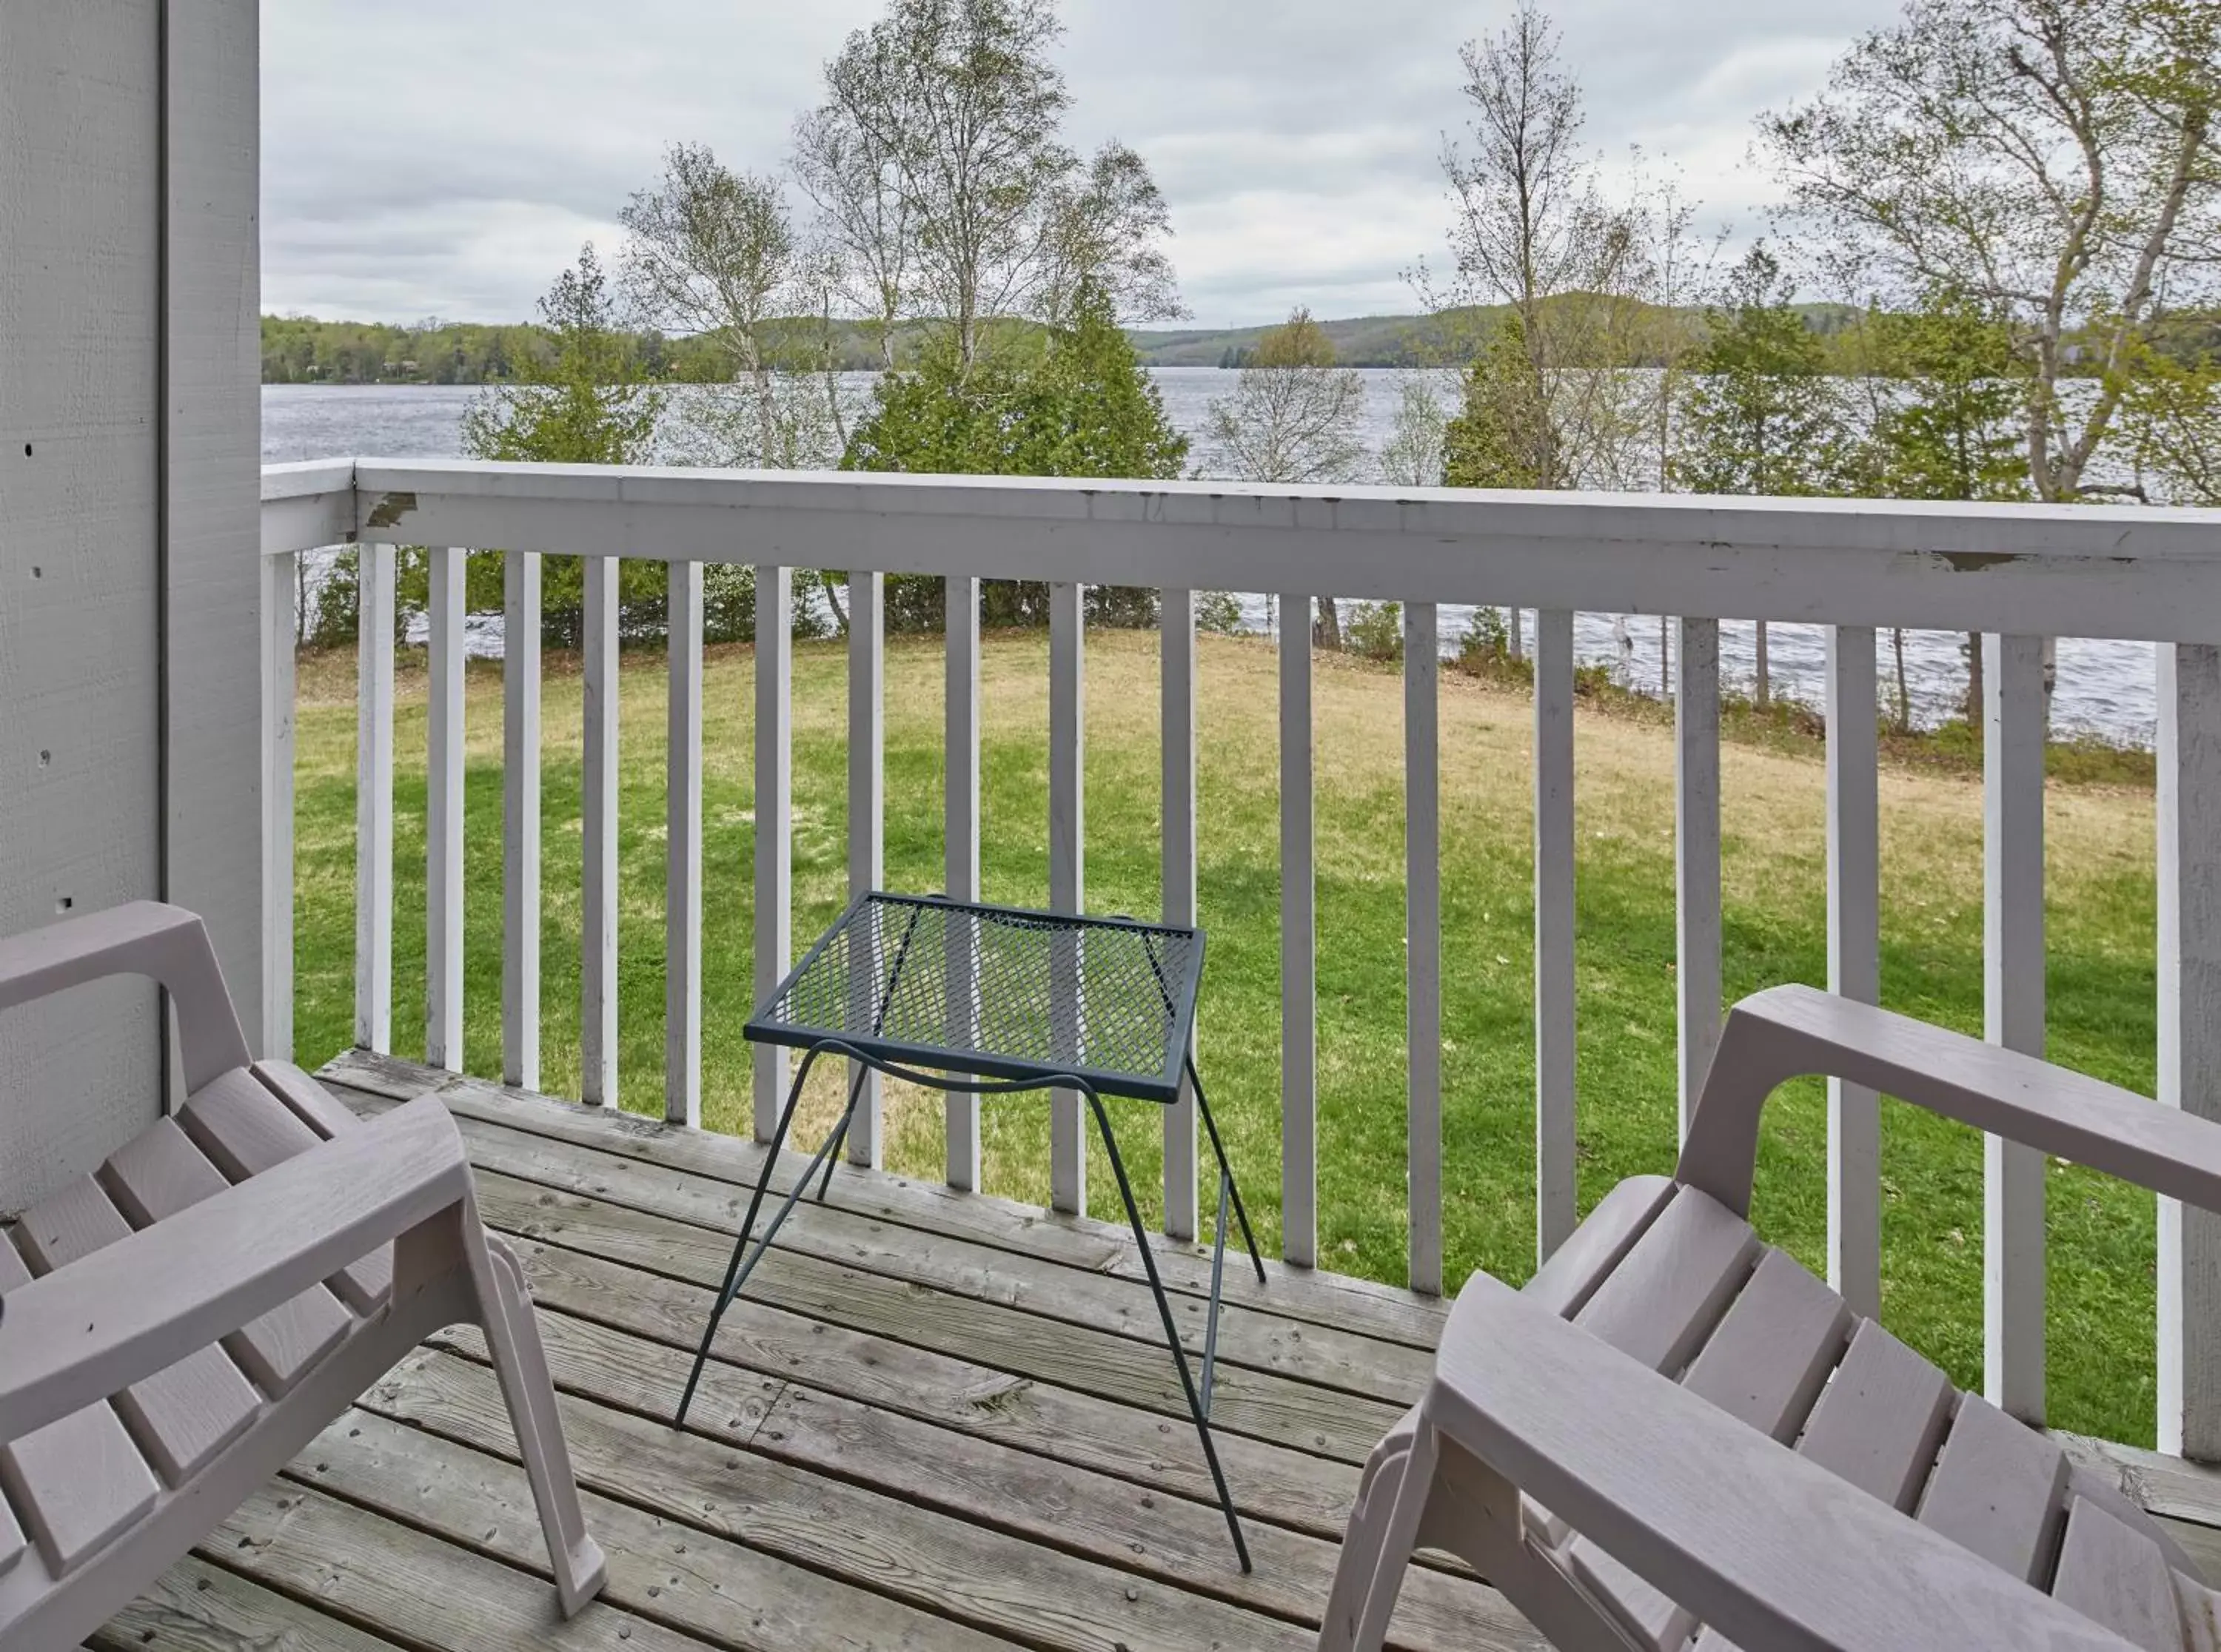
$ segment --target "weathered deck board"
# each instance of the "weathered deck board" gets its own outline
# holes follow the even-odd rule
[[[1185,1400],[1166,1348],[1105,1331],[1052,1321],[985,1302],[933,1293],[911,1282],[773,1248],[749,1277],[750,1298],[817,1320],[975,1362],[1009,1373],[1186,1418]],[[484,1171],[479,1179],[481,1213],[490,1225],[710,1288],[723,1277],[731,1250],[730,1239],[694,1225]],[[1213,1397],[1213,1423],[1221,1429],[1357,1463],[1405,1408],[1237,1367],[1222,1367]]]
[[[1310,1647],[1361,1456],[1422,1378],[1441,1306],[1390,1288],[1273,1266],[1265,1287],[1230,1280],[1219,1396],[1220,1447],[1259,1568],[1236,1570],[1128,1237],[1117,1228],[869,1171],[841,1170],[829,1209],[805,1204],[726,1318],[688,1431],[672,1431],[667,1418],[763,1155],[747,1143],[549,1102],[385,1058],[353,1056],[325,1074],[365,1111],[437,1088],[464,1125],[488,1225],[510,1236],[534,1293],[592,1530],[610,1559],[605,1596],[568,1625],[557,1620],[531,1501],[476,1333],[450,1332],[413,1356],[90,1646],[228,1652],[278,1645],[309,1652],[746,1652],[1032,1647],[1048,1652]],[[1493,1592],[1458,1569],[1426,1568],[1407,1583],[1391,1638],[1405,1652],[1505,1652],[1542,1643]],[[2201,1561],[2221,1557],[2221,1473],[2112,1445],[2061,1437],[2077,1461],[2110,1472]],[[1186,1335],[1200,1341],[1208,1256],[1171,1242],[1158,1247]]]
[[[458,1077],[360,1050],[339,1057],[322,1071],[327,1080],[370,1096],[406,1100],[436,1088],[456,1116],[513,1125],[546,1138],[691,1171],[747,1189],[756,1185],[765,1151],[751,1141],[710,1132],[681,1131],[636,1115],[608,1114],[548,1098],[520,1094],[476,1078]],[[1035,1206],[884,1174],[835,1176],[832,1206],[923,1231],[967,1238],[994,1248],[1139,1281],[1145,1273],[1126,1231],[1106,1223],[1057,1215]],[[1442,1301],[1354,1276],[1287,1267],[1268,1257],[1263,1287],[1242,1269],[1227,1269],[1225,1300],[1257,1305],[1287,1318],[1350,1330],[1430,1351],[1438,1339],[1447,1307]],[[1209,1245],[1160,1240],[1155,1256],[1168,1288],[1207,1296],[1211,1267]],[[798,1160],[774,1175],[774,1189],[785,1191]]]
[[[1164,1333],[1147,1284],[922,1231],[904,1230],[896,1245],[881,1219],[804,1200],[779,1231],[773,1247],[970,1299],[1120,1335],[1161,1351]],[[477,1167],[705,1227],[722,1236],[727,1250],[747,1213],[746,1189],[680,1169],[551,1141],[510,1126],[467,1119],[460,1121]],[[1222,1368],[1247,1368],[1366,1396],[1402,1407],[1414,1400],[1432,1369],[1430,1354],[1331,1326],[1302,1324],[1245,1304],[1228,1302],[1223,1312],[1217,1347]],[[1192,1354],[1199,1357],[1205,1340],[1208,1299],[1183,1294],[1173,1300],[1181,1334]]]

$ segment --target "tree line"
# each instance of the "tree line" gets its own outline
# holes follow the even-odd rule
[[[1410,277],[1439,324],[1448,406],[1423,383],[1407,386],[1380,472],[1390,482],[1485,488],[1622,489],[1985,501],[2221,502],[2221,9],[2206,0],[1911,0],[1899,22],[1856,41],[1814,98],[1757,118],[1758,146],[1786,197],[1771,233],[1730,261],[1674,174],[1635,154],[1615,192],[1600,157],[1583,144],[1583,91],[1548,15],[1527,0],[1502,30],[1462,48],[1467,130],[1444,141],[1441,159],[1451,209],[1449,268]],[[1221,451],[1247,472],[1285,481],[1355,480],[1354,380],[1302,311],[1260,345],[1215,429]],[[1482,615],[1480,642],[1517,652],[1517,616]],[[1969,645],[1969,721],[1980,705],[1979,645]],[[1768,697],[1765,627],[1759,627],[1757,699]],[[1896,715],[1910,720],[1899,633]],[[1320,604],[1321,639],[1341,631],[1332,602]]]
[[[1767,234],[1731,259],[1674,169],[1638,154],[1613,169],[1585,142],[1583,90],[1553,22],[1534,0],[1460,53],[1467,127],[1442,145],[1450,259],[1410,271],[1433,371],[1405,381],[1384,452],[1361,439],[1365,387],[1305,311],[1247,343],[1192,455],[1142,368],[1129,329],[1180,315],[1166,204],[1143,157],[1115,140],[1084,154],[1069,141],[1055,0],[889,0],[882,18],[842,43],[776,173],[731,168],[705,146],[679,141],[620,214],[626,240],[608,268],[591,245],[542,299],[540,328],[442,356],[447,329],[365,341],[363,361],[475,364],[492,382],[465,424],[466,450],[482,458],[1148,477],[1202,472],[1267,481],[2076,502],[2098,497],[2221,503],[2221,9],[2206,0],[1911,0],[1899,21],[1855,41],[1813,98],[1757,117],[1757,145],[1786,202]],[[938,624],[938,582],[890,582],[896,624]],[[797,609],[805,624],[845,625],[841,577],[824,573]],[[988,618],[1018,623],[1039,612],[1040,591],[1013,584],[987,593]],[[1104,620],[1148,621],[1146,592],[1098,596]],[[660,570],[641,568],[625,587],[651,626]],[[1339,644],[1345,617],[1323,602],[1313,622],[1323,644]],[[550,627],[569,625],[560,574],[549,574]],[[867,395],[839,376],[861,360],[879,371]],[[1514,651],[1519,630],[1484,618]]]

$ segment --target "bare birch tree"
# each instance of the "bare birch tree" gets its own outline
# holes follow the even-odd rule
[[[1902,300],[1934,290],[1957,292],[2006,323],[2025,369],[2023,433],[2030,487],[2038,499],[2063,502],[2122,489],[2093,478],[2089,467],[2114,425],[2162,302],[2189,302],[2221,287],[2221,8],[2206,0],[1912,0],[1901,23],[1862,37],[1836,65],[1826,91],[1806,103],[1761,119],[1761,134],[1791,195],[1792,219],[1833,238],[1846,283],[1874,282]],[[2062,397],[2061,380],[2096,368],[2093,395]]]
[[[1306,309],[1298,308],[1285,324],[1265,333],[1248,364],[1241,369],[1233,394],[1210,402],[1207,427],[1218,473],[1258,483],[1354,483],[1364,476],[1367,457],[1360,435],[1365,407],[1365,382],[1356,371],[1338,366],[1331,341]],[[1319,596],[1315,636],[1323,647],[1341,647],[1340,615],[1334,598]]]
[[[998,316],[1027,316],[1061,326],[1083,282],[1092,280],[1128,321],[1178,313],[1170,263],[1161,245],[1169,228],[1163,199],[1141,157],[1114,140],[1085,163],[1061,135],[1072,97],[1049,54],[1063,33],[1053,0],[892,0],[882,20],[852,34],[826,68],[827,101],[797,128],[798,166],[841,244],[864,259],[860,275],[889,337],[900,308],[954,327],[961,362],[977,358],[985,323]]]

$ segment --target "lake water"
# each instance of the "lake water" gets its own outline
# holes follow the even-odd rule
[[[263,458],[272,462],[353,455],[399,458],[458,456],[460,421],[479,391],[475,387],[272,385],[263,388]],[[2142,745],[2153,740],[2156,719],[2155,661],[2151,645],[2110,640],[2061,639],[2054,728]],[[1661,681],[1661,628],[1656,619],[1585,613],[1576,617],[1575,647],[1582,663],[1611,664],[1636,686],[1656,693]],[[1966,678],[1961,639],[1957,633],[1912,631],[1906,635],[1906,675],[1916,720],[1930,725],[1958,710]],[[1825,629],[1816,626],[1775,624],[1769,630],[1770,666],[1776,693],[1817,703],[1824,697]],[[1204,438],[1210,402],[1232,389],[1233,376],[1213,367],[1153,369],[1171,421],[1195,444],[1192,462],[1208,470],[1208,444]],[[1374,452],[1387,439],[1406,371],[1361,369],[1368,396],[1363,437]],[[1753,627],[1730,621],[1722,625],[1723,670],[1730,680],[1748,684],[1755,670]],[[1471,620],[1472,609],[1446,603],[1439,611],[1444,648],[1453,651]],[[497,622],[472,626],[474,647],[498,651]],[[1258,630],[1270,626],[1263,597],[1244,599],[1244,616]],[[1882,692],[1893,694],[1888,638],[1880,639]],[[859,396],[869,387],[869,375],[853,375]]]

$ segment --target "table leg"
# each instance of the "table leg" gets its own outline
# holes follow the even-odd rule
[[[1226,1244],[1228,1206],[1230,1180],[1223,1167],[1219,1181],[1207,1325],[1200,1384],[1203,1415],[1209,1417],[1214,1387],[1219,1314],[1223,1298],[1223,1268]]]
[[[1226,1201],[1230,1194],[1233,1207],[1260,1286],[1267,1282],[1261,1259],[1214,1118],[1192,1057],[1186,1060],[1186,1071],[1197,1099],[1198,1112],[1204,1124],[1221,1174],[1221,1199],[1218,1222],[1218,1240],[1223,1246],[1225,1230]]]
[[[1099,1097],[1091,1089],[1085,1091],[1116,1178],[1188,1405],[1242,1571],[1252,1571],[1251,1561],[1211,1432],[1206,1406],[1197,1389],[1167,1294],[1158,1271],[1151,1245],[1116,1143],[1106,1112]]]
[[[829,1161],[845,1136],[859,1102],[867,1068],[860,1064],[841,1118],[797,1180],[751,1251],[750,1238],[757,1216],[771,1184],[779,1152],[791,1127],[807,1075],[821,1049],[815,1047],[807,1052],[796,1075],[736,1241],[725,1278],[711,1312],[674,1418],[674,1426],[683,1426],[723,1314],[742,1287],[823,1162]]]

